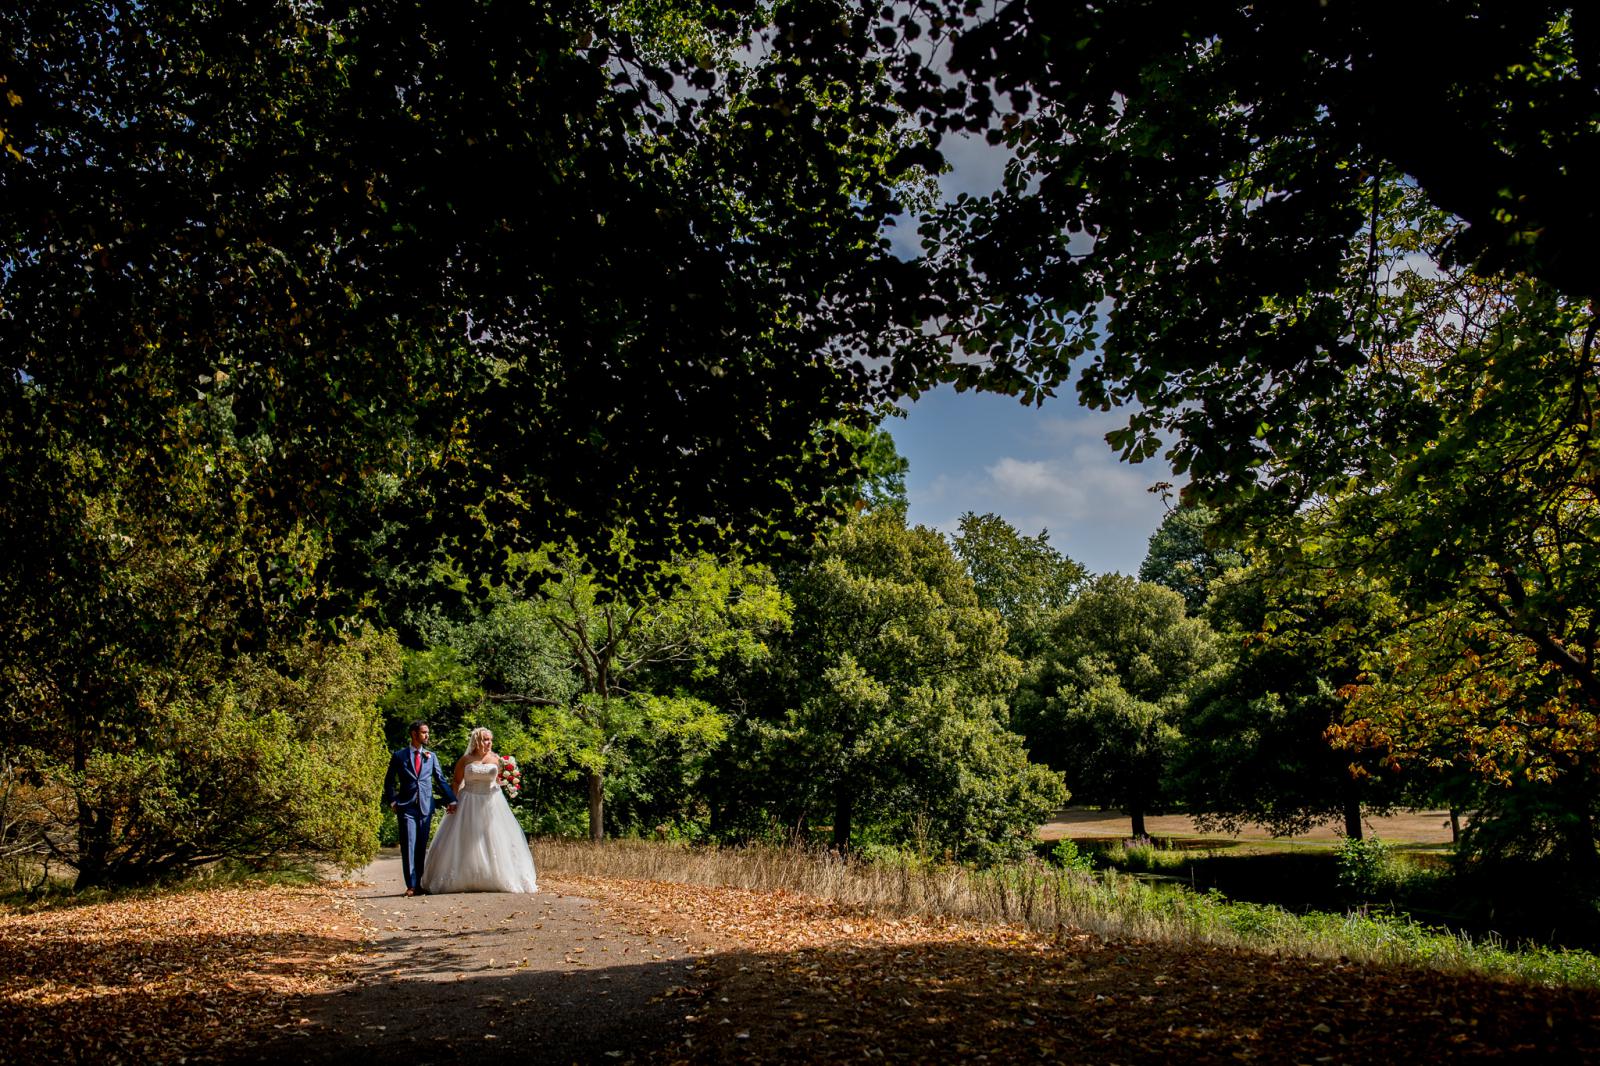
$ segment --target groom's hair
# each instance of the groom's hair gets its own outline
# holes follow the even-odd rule
[[[423,720],[418,720],[411,723],[408,730],[408,736],[414,734],[429,724]]]

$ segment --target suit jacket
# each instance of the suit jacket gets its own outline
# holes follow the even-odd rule
[[[434,753],[427,749],[422,749],[422,761],[420,771],[415,768],[412,748],[408,745],[393,751],[385,779],[383,801],[386,806],[413,807],[424,818],[430,817],[433,811],[435,786],[442,793],[447,803],[456,803],[456,797]]]

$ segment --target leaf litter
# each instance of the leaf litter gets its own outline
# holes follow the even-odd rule
[[[142,893],[109,902],[0,910],[0,1058],[18,1062],[177,1063],[227,1059],[231,1046],[300,1024],[297,1003],[350,981],[367,928],[336,883],[309,886],[254,886]]]
[[[619,922],[717,945],[715,954],[702,960],[685,1037],[653,1057],[665,1062],[993,1061],[1391,1063],[1399,1060],[1600,1062],[1600,1022],[1593,993],[1443,973],[1196,945],[1111,940],[1063,927],[1050,936],[1017,926],[943,917],[875,915],[835,901],[783,892],[658,882],[571,878],[573,889],[603,902]]]

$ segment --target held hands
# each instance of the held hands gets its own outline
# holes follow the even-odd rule
[[[448,805],[446,809],[447,813],[453,813],[457,810],[458,804],[453,802]]]

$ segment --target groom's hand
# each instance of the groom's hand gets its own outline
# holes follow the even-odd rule
[[[453,813],[457,810],[458,804],[453,802],[448,805],[446,809],[448,813]]]

